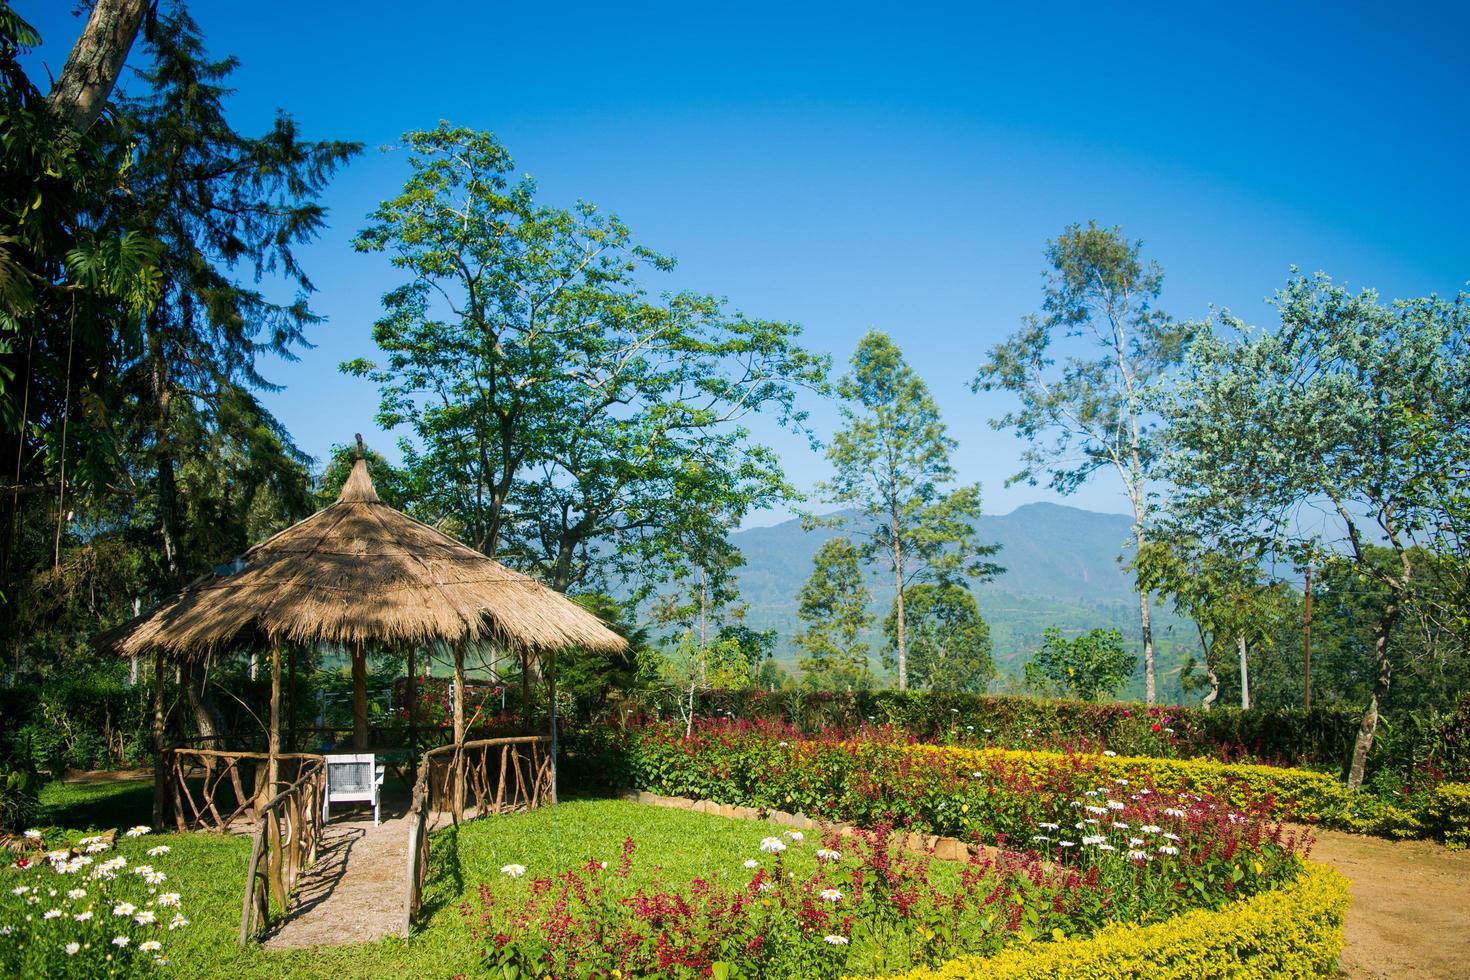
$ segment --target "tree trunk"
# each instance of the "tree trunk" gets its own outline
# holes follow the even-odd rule
[[[353,745],[359,752],[367,749],[369,740],[368,719],[366,664],[365,649],[360,641],[353,645],[351,656],[351,663],[353,691],[352,711],[353,715]]]
[[[453,718],[455,739],[456,744],[464,742],[465,732],[464,723],[465,679],[463,661],[463,648],[457,643],[454,647],[454,678],[455,692]]]
[[[221,749],[228,734],[221,714],[206,689],[207,669],[203,659],[186,663],[182,671],[182,686],[199,735],[204,742],[205,748]]]
[[[1220,691],[1220,680],[1213,668],[1206,659],[1205,667],[1207,679],[1209,683],[1209,689],[1201,703],[1202,708],[1207,711],[1212,709],[1218,699]]]
[[[895,602],[895,631],[898,677],[898,689],[905,692],[908,688],[908,678],[906,644],[906,626],[902,542],[898,534],[898,523],[896,512],[893,516],[893,541],[896,591]]]
[[[1241,689],[1241,707],[1248,710],[1251,706],[1248,665],[1248,650],[1245,636],[1242,632],[1238,637],[1239,665]]]
[[[1375,628],[1374,660],[1375,672],[1374,686],[1357,734],[1349,770],[1347,784],[1349,789],[1361,788],[1365,776],[1367,759],[1371,751],[1376,733],[1381,702],[1388,692],[1391,680],[1391,664],[1389,658],[1389,645],[1391,633],[1399,614],[1400,602],[1396,597],[1386,606]]]
[[[1139,589],[1140,622],[1145,676],[1145,700],[1150,706],[1156,702],[1156,675],[1154,649],[1151,624],[1150,594],[1146,589]],[[1142,555],[1145,544],[1144,520],[1144,512],[1141,498],[1130,489],[1130,495],[1133,499],[1135,523],[1134,527],[1136,547],[1135,555]],[[1139,465],[1135,453],[1135,468]]]
[[[531,685],[531,674],[530,655],[523,652],[520,654],[521,668],[522,722],[522,735],[528,735],[532,733],[532,710],[530,697]]]
[[[97,0],[89,18],[48,98],[50,108],[69,119],[81,132],[89,129],[101,114],[115,85],[150,4],[150,0]]]

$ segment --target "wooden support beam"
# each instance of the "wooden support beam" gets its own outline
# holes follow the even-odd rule
[[[271,675],[270,726],[268,738],[268,766],[266,796],[267,801],[274,798],[280,787],[281,721],[281,659],[283,643],[277,642],[271,652]]]
[[[164,703],[165,681],[163,652],[160,648],[155,654],[153,677],[153,703],[152,736],[154,755],[154,796],[152,818],[154,830],[163,830],[165,800],[170,788],[165,767],[165,726]]]
[[[353,720],[353,743],[358,751],[367,750],[369,741],[366,681],[366,657],[363,644],[359,641],[352,646]]]
[[[288,648],[288,669],[286,690],[287,704],[287,724],[288,734],[286,750],[290,752],[296,752],[298,748],[296,733],[296,647],[293,645]]]
[[[410,752],[416,771],[417,761],[416,703],[417,705],[416,650],[415,645],[409,645],[407,653],[407,680],[405,689],[407,704],[408,735]]]

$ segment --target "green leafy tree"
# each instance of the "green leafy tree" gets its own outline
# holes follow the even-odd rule
[[[909,659],[911,680],[916,687],[938,691],[976,693],[984,692],[996,674],[989,629],[972,592],[962,584],[948,581],[913,585],[908,598]],[[892,639],[896,628],[896,611],[885,619],[885,630]]]
[[[415,439],[404,445],[404,467],[424,517],[446,524],[486,554],[516,556],[529,563],[555,588],[592,587],[599,569],[646,589],[683,573],[684,556],[711,549],[745,514],[791,496],[775,454],[751,440],[741,420],[758,411],[799,427],[798,392],[825,387],[826,362],[800,348],[795,324],[744,318],[711,297],[683,292],[653,300],[640,284],[642,275],[671,270],[673,261],[635,242],[626,226],[585,203],[568,210],[539,204],[532,180],[514,178],[511,157],[493,135],[445,126],[406,134],[411,174],[401,194],[381,204],[355,242],[360,251],[385,252],[407,279],[383,297],[384,314],[373,330],[384,362],[353,361],[343,369],[376,380],[382,393],[379,420],[386,427],[408,425]]]
[[[950,457],[954,447],[927,386],[908,364],[888,335],[872,330],[861,339],[850,361],[851,370],[838,384],[843,425],[826,451],[836,473],[822,488],[833,502],[857,508],[865,522],[853,528],[864,535],[860,550],[868,561],[881,561],[892,572],[895,589],[893,642],[899,690],[907,690],[909,679],[906,603],[909,587],[926,581],[941,582],[967,577],[987,579],[1002,571],[998,566],[982,560],[999,549],[978,543],[973,525],[981,511],[979,484],[944,491],[956,478]]]
[[[1097,700],[1115,695],[1137,668],[1139,659],[1125,650],[1122,635],[1117,630],[1096,628],[1083,635],[1070,639],[1066,638],[1058,627],[1046,628],[1042,645],[1025,665],[1024,672],[1028,685],[1039,690],[1060,692],[1066,695],[1087,700]]]
[[[1320,275],[1294,277],[1274,300],[1282,322],[1276,331],[1253,329],[1226,313],[1222,318],[1225,330],[1202,339],[1191,353],[1188,375],[1167,407],[1171,429],[1170,473],[1179,488],[1175,507],[1182,523],[1203,537],[1237,542],[1243,548],[1266,551],[1299,565],[1314,556],[1341,555],[1387,594],[1374,623],[1373,675],[1349,770],[1349,785],[1359,787],[1398,658],[1394,646],[1395,629],[1406,610],[1421,548],[1437,541],[1435,530],[1446,518],[1443,474],[1465,471],[1463,430],[1470,415],[1470,327],[1464,295],[1452,301],[1433,296],[1384,305],[1373,291],[1353,293]],[[1375,543],[1388,548],[1395,560],[1387,564],[1374,559]]]
[[[802,654],[800,665],[806,683],[814,687],[836,689],[864,688],[870,685],[868,644],[859,639],[875,620],[869,609],[872,599],[861,568],[861,552],[849,537],[839,536],[825,541],[815,554],[813,572],[798,594],[798,615],[806,628],[794,638]]]
[[[1233,659],[1238,668],[1238,697],[1241,708],[1253,707],[1250,650],[1269,652],[1281,635],[1292,627],[1300,605],[1290,587],[1265,575],[1257,559],[1205,547],[1196,539],[1162,534],[1147,542],[1131,566],[1143,588],[1172,599],[1176,612],[1192,620],[1199,638],[1205,693],[1201,704],[1208,710],[1221,696],[1221,675]],[[1194,664],[1186,664],[1186,673],[1193,675]]]
[[[995,429],[1010,428],[1028,442],[1021,471],[1008,481],[1036,484],[1044,477],[1056,492],[1071,494],[1100,470],[1111,469],[1119,476],[1132,508],[1134,547],[1141,550],[1148,538],[1151,487],[1158,461],[1158,424],[1146,406],[1151,393],[1167,382],[1180,363],[1195,327],[1174,322],[1156,307],[1164,276],[1158,264],[1142,260],[1142,242],[1126,240],[1118,228],[1104,229],[1093,223],[1069,226],[1048,248],[1042,312],[1025,317],[1021,330],[991,349],[972,386],[975,391],[1006,391],[1019,398],[1020,408],[990,422]],[[1138,589],[1146,701],[1153,703],[1156,697],[1155,659],[1148,590]]]

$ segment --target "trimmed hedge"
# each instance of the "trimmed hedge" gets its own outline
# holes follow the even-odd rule
[[[1112,924],[1087,939],[1022,945],[985,958],[961,958],[934,968],[921,968],[899,976],[897,980],[1044,980],[1057,977],[1075,977],[1096,980],[1231,978],[1313,978],[1337,976],[1348,897],[1348,879],[1324,866],[1307,863],[1291,883],[1214,911],[1191,911],[1164,922],[1146,926]]]

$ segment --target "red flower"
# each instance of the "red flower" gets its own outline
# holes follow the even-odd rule
[[[1163,727],[1158,723],[1156,722],[1151,725],[1151,731],[1155,733],[1159,733]]]

